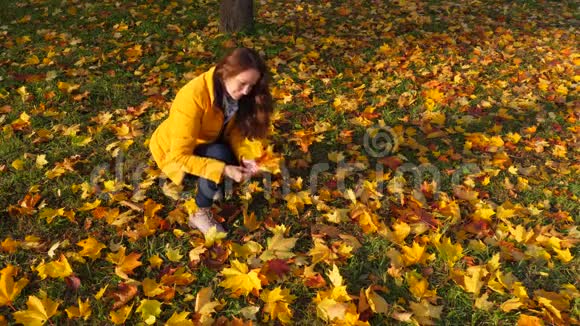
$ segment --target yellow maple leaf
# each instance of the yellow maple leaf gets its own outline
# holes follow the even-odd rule
[[[156,282],[154,279],[146,278],[145,278],[142,283],[143,293],[148,297],[154,297],[165,292],[165,289],[161,287],[161,284]]]
[[[454,244],[451,243],[451,239],[447,237],[443,237],[443,241],[441,243],[441,234],[434,235],[433,243],[440,254],[440,257],[451,267],[460,259],[463,257],[463,249],[460,243]]]
[[[428,302],[427,300],[423,299],[420,303],[410,302],[410,307],[414,314],[413,318],[421,325],[434,325],[433,319],[440,319],[441,314],[444,306],[435,306]]]
[[[298,238],[285,238],[284,235],[286,228],[283,224],[271,230],[275,235],[267,240],[267,249],[260,255],[260,259],[264,261],[268,261],[274,259],[288,259],[294,257],[295,255],[292,251]]]
[[[485,293],[484,294],[476,299],[474,303],[474,307],[485,311],[489,311],[494,305],[492,302],[488,301],[488,295],[489,294]]]
[[[43,262],[38,265],[35,269],[43,281],[48,275],[52,278],[63,278],[69,276],[73,273],[72,269],[66,257],[61,254],[59,260],[53,261],[49,263],[45,263]]]
[[[411,272],[412,273],[408,273],[406,279],[409,285],[409,289],[414,296],[418,299],[426,298],[431,297],[436,297],[436,290],[429,290],[429,284],[427,280],[419,275]]]
[[[283,198],[286,200],[288,209],[296,215],[300,212],[302,212],[306,204],[312,204],[309,191],[301,191],[297,193],[291,192]]]
[[[339,302],[331,298],[324,298],[317,303],[317,313],[318,317],[328,322],[331,322],[336,319],[340,320],[344,320],[347,308],[348,308],[348,303],[343,302]]]
[[[332,270],[328,271],[327,274],[327,275],[329,278],[334,287],[338,287],[342,286],[343,280],[338,267],[334,264]]]
[[[69,94],[80,88],[80,85],[76,84],[70,84],[65,82],[59,81],[57,84],[58,89],[63,92],[69,93]]]
[[[101,204],[101,200],[97,199],[92,203],[86,202],[85,202],[82,207],[78,208],[78,211],[88,211],[92,210],[96,208]]]
[[[41,154],[36,157],[35,166],[39,169],[41,169],[44,165],[48,164],[48,161],[46,159],[46,154]]]
[[[64,208],[57,209],[47,208],[43,208],[39,213],[39,218],[47,219],[46,220],[47,224],[49,224],[58,216],[64,216],[65,212]]]
[[[518,309],[523,305],[519,298],[512,298],[508,300],[501,304],[500,308],[505,312],[509,312],[512,310],[516,310]]]
[[[28,309],[23,311],[18,311],[13,314],[13,316],[16,322],[26,325],[34,326],[38,326],[42,325],[57,313],[59,303],[48,298],[39,299],[35,296],[29,296],[27,303]]]
[[[151,267],[152,268],[156,269],[160,268],[161,264],[163,263],[163,259],[161,259],[157,254],[149,258],[149,260],[148,260]]]
[[[225,288],[232,290],[234,297],[246,296],[252,291],[261,289],[261,282],[256,271],[254,270],[249,271],[248,265],[237,260],[231,260],[231,268],[224,268],[222,271],[222,275],[226,278],[219,285]]]
[[[255,213],[256,212],[252,212],[248,215],[247,208],[244,208],[243,213],[243,223],[244,227],[248,229],[250,231],[255,231],[261,224],[261,222],[257,220]]]
[[[510,224],[509,229],[509,231],[512,236],[517,242],[521,243],[525,243],[529,241],[534,235],[534,231],[532,230],[527,231],[522,225],[517,225],[514,229]]]
[[[20,95],[23,102],[25,102],[27,98],[28,98],[30,94],[27,91],[25,86],[21,86],[21,87],[17,89],[17,91]],[[24,114],[26,114],[25,112]]]
[[[443,99],[444,95],[444,94],[437,89],[429,89],[425,91],[425,97],[432,100],[437,103],[441,103]]]
[[[168,286],[181,285],[187,285],[196,280],[196,276],[188,272],[187,272],[186,268],[182,266],[177,268],[173,273],[163,275],[160,281],[163,284]]]
[[[129,279],[128,274],[132,274],[134,269],[142,264],[139,260],[141,254],[135,252],[130,254],[126,256],[125,253],[126,250],[125,247],[121,247],[117,253],[108,253],[106,260],[116,265],[115,273],[122,278]]]
[[[124,306],[116,310],[110,312],[110,317],[112,322],[116,325],[124,324],[131,312],[133,307],[133,303],[129,306]]]
[[[141,313],[142,320],[148,325],[152,325],[156,322],[156,318],[161,312],[161,307],[162,303],[156,300],[143,299],[140,304],[136,311]]]
[[[279,319],[284,325],[290,323],[293,315],[293,313],[289,306],[294,300],[297,297],[291,294],[289,289],[282,289],[279,287],[277,287],[272,290],[265,290],[261,293],[260,298],[266,303],[264,307],[264,312],[269,313],[271,320]]]
[[[413,241],[412,247],[404,246],[406,245],[401,246],[402,254],[402,258],[406,266],[408,266],[419,263],[423,264],[430,260],[434,258],[434,254],[428,254],[426,251],[426,246],[420,246],[417,242]]]
[[[204,245],[200,245],[190,250],[190,251],[188,255],[189,257],[190,262],[199,262],[201,259],[202,257],[200,256],[206,252],[207,252],[207,248],[204,247]]]
[[[82,318],[83,320],[87,320],[91,315],[92,312],[88,298],[83,302],[79,297],[78,300],[78,307],[74,306],[72,306],[66,309],[65,310],[67,314],[69,319],[76,318]]]
[[[464,275],[464,281],[465,287],[464,287],[467,292],[474,293],[477,297],[481,289],[484,284],[483,279],[488,273],[484,266],[470,266],[467,271],[467,275]]]
[[[1,249],[6,252],[10,254],[11,254],[15,253],[17,249],[20,244],[20,242],[15,240],[10,237],[6,237],[0,244]]]
[[[171,315],[170,319],[166,322],[165,326],[194,326],[194,325],[193,321],[187,319],[187,316],[191,313],[184,311],[182,312],[175,312]]]
[[[0,271],[0,306],[11,305],[14,299],[19,295],[22,290],[29,282],[27,278],[22,278],[15,283],[14,281],[14,277],[17,273],[17,268],[10,264]]]
[[[224,232],[217,231],[217,227],[213,226],[209,229],[209,231],[204,235],[205,241],[204,247],[208,248],[212,247],[215,243],[220,243],[222,239],[226,238],[228,233]]]
[[[24,161],[20,159],[15,159],[11,164],[11,165],[15,170],[19,171],[23,169],[25,164],[25,162]]]
[[[389,306],[385,299],[373,290],[372,286],[365,290],[365,296],[368,304],[373,312],[376,313],[388,314],[389,312]]]
[[[558,258],[559,259],[563,262],[566,263],[570,262],[574,257],[572,255],[568,247],[564,250],[561,250],[557,248],[554,247],[553,249],[556,253]]]
[[[200,315],[199,322],[203,325],[213,325],[214,320],[211,316],[215,311],[215,309],[222,306],[221,302],[216,301],[212,301],[213,291],[210,287],[204,287],[198,292],[196,296],[196,300],[194,310],[199,317]]]
[[[235,255],[235,257],[238,257],[244,259],[244,260],[248,258],[253,255],[255,255],[259,253],[263,250],[263,247],[258,243],[254,241],[249,241],[244,244],[245,245],[240,245],[236,243],[232,243],[232,250]]]
[[[110,284],[107,284],[99,290],[94,296],[94,297],[96,300],[100,300],[104,294],[109,285]]]
[[[357,221],[364,233],[373,233],[378,231],[382,226],[378,219],[378,216],[374,213],[365,205],[361,203],[356,203],[350,213],[351,218],[357,220]]]
[[[324,216],[328,222],[339,224],[348,220],[348,214],[350,210],[348,209],[333,209],[332,212],[324,214]]]
[[[517,326],[544,326],[544,322],[539,318],[537,317],[524,314],[520,314],[517,324]]]
[[[392,225],[393,231],[387,228],[385,236],[390,241],[399,244],[403,243],[404,239],[409,235],[411,231],[411,227],[406,223],[401,221],[398,221]]]
[[[322,261],[328,263],[333,261],[337,259],[338,257],[330,248],[325,245],[324,240],[318,238],[314,238],[314,246],[308,253],[308,255],[312,256],[312,266]]]
[[[256,139],[257,140],[252,140],[245,138],[240,145],[239,148],[240,155],[244,157],[245,159],[254,160],[261,157],[263,152],[264,147],[261,141]]]
[[[179,248],[171,248],[167,243],[165,253],[168,259],[172,262],[179,262],[183,256],[180,252]]]
[[[90,258],[93,260],[100,257],[100,251],[106,247],[105,245],[101,243],[97,240],[94,238],[90,237],[88,238],[75,243],[79,246],[84,248],[78,253],[82,256],[85,256]]]
[[[283,158],[280,154],[273,152],[273,145],[266,146],[261,155],[261,156],[256,159],[256,162],[260,171],[268,172],[275,175],[281,173],[281,169],[280,169]]]
[[[476,209],[477,210],[473,213],[472,217],[475,221],[479,221],[483,220],[489,222],[491,222],[491,216],[495,215],[495,211],[491,208],[489,207],[481,206]]]
[[[188,214],[192,214],[196,212],[198,209],[198,207],[196,203],[194,198],[190,198],[183,203],[183,207],[185,207]],[[179,199],[179,196],[178,197]]]
[[[486,264],[487,270],[492,273],[498,269],[499,269],[500,265],[500,255],[499,253],[495,253]]]

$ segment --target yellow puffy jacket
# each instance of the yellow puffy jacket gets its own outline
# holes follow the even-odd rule
[[[194,155],[193,152],[197,145],[216,142],[223,127],[224,117],[222,112],[213,108],[214,96],[213,74],[216,67],[214,67],[187,83],[178,93],[172,104],[168,118],[160,124],[151,137],[149,145],[152,155],[160,169],[175,183],[180,185],[186,173],[199,176],[220,184],[225,163],[218,160]],[[238,159],[252,159],[252,142],[242,137],[239,130],[234,125],[235,116],[227,122],[224,132],[224,138],[229,144]]]

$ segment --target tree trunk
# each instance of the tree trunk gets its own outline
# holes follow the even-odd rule
[[[253,0],[220,0],[220,32],[238,32],[244,30],[251,30],[253,27],[253,19],[254,11]]]

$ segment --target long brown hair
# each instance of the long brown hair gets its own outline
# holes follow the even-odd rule
[[[218,109],[224,111],[223,95],[225,91],[224,80],[249,69],[256,69],[260,74],[260,78],[249,93],[239,99],[238,104],[239,108],[234,121],[236,127],[240,130],[242,135],[251,139],[265,137],[270,127],[270,117],[273,110],[272,98],[268,87],[269,79],[268,72],[264,61],[256,51],[248,48],[237,48],[227,55],[217,64],[213,78],[214,82],[215,98],[213,106]]]

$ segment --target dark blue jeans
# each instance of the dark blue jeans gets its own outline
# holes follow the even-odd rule
[[[214,197],[217,192],[223,192],[223,178],[222,183],[218,184],[202,177],[196,177],[192,175],[189,175],[185,178],[191,181],[197,179],[197,191],[195,200],[198,207],[203,208],[207,208],[212,206]],[[196,155],[216,159],[225,162],[226,165],[237,165],[238,163],[234,153],[228,144],[217,142],[216,143],[204,144],[195,148],[194,153]]]

